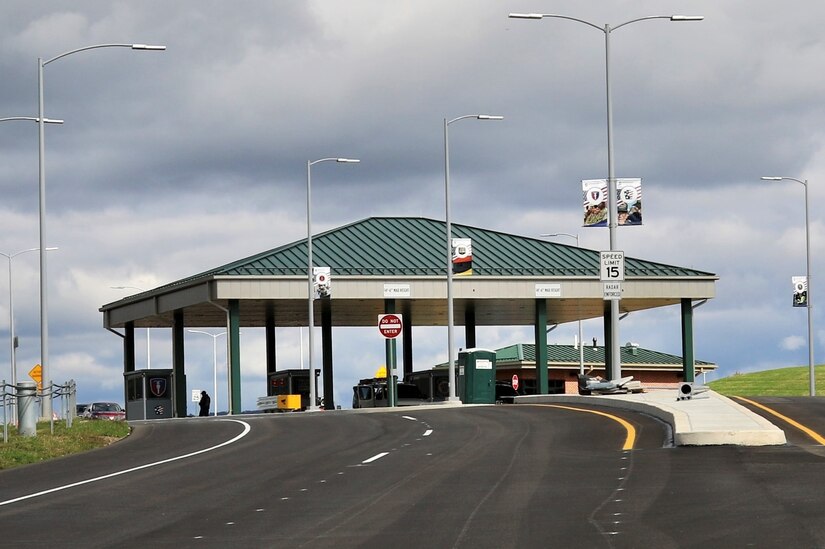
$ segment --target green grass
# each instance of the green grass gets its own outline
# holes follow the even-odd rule
[[[809,370],[807,366],[801,367],[792,367],[742,374],[737,374],[707,383],[709,387],[720,394],[728,396],[809,396]],[[820,365],[815,367],[815,383],[817,396],[825,394],[825,366]]]
[[[59,457],[83,452],[105,446],[128,435],[130,426],[124,421],[86,420],[75,419],[70,429],[66,428],[65,421],[54,421],[54,434],[51,434],[50,422],[38,422],[37,427],[37,437],[24,437],[19,435],[16,428],[10,425],[8,442],[2,443],[2,431],[0,431],[0,470],[43,461]]]

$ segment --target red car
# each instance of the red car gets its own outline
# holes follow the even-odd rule
[[[83,417],[90,419],[125,420],[125,412],[118,403],[106,402],[96,402],[89,405],[83,413]]]

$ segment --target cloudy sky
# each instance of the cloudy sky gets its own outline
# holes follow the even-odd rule
[[[659,14],[705,15],[703,22],[644,21],[618,29],[611,37],[616,177],[642,177],[645,200],[645,225],[620,229],[617,246],[628,255],[717,273],[717,297],[695,312],[697,358],[719,363],[719,376],[807,363],[805,310],[791,307],[791,276],[805,274],[804,192],[797,182],[760,182],[760,175],[780,175],[810,180],[814,297],[825,294],[823,254],[825,43],[821,30],[825,4],[808,0],[691,1],[453,0],[449,2],[356,0],[227,2],[196,0],[126,2],[5,0],[0,8],[0,117],[37,115],[37,62],[83,46],[105,43],[164,44],[166,52],[141,52],[123,48],[97,49],[63,58],[45,67],[45,115],[67,123],[46,128],[47,232],[49,251],[49,343],[52,378],[78,381],[80,400],[122,400],[122,339],[103,329],[99,307],[136,290],[113,290],[111,286],[150,288],[305,237],[305,161],[337,155],[361,158],[360,165],[321,164],[313,169],[313,224],[317,232],[376,215],[444,218],[442,119],[477,113],[503,114],[504,122],[463,121],[450,127],[452,221],[527,236],[558,232],[578,233],[584,248],[607,249],[607,229],[581,228],[581,180],[607,177],[604,34],[588,26],[560,19],[512,20],[508,12],[556,13],[584,19],[601,26]],[[37,127],[32,122],[7,122],[0,129],[0,252],[10,254],[38,246]],[[12,260],[20,378],[40,360],[38,253],[24,253]],[[336,338],[336,403],[348,406],[351,385],[383,364],[383,343],[370,331],[349,330]],[[678,307],[631,315],[621,323],[621,340],[680,355]],[[246,329],[242,335],[243,406],[250,409],[265,391],[262,332]],[[212,389],[212,342],[208,336],[186,333],[188,388]],[[415,351],[418,366],[446,360],[446,330],[431,329],[417,336]],[[296,328],[277,330],[280,367],[301,366],[301,335]],[[530,330],[504,327],[479,331],[479,343],[489,348],[532,339]],[[151,366],[170,367],[169,331],[155,330],[151,338]],[[8,280],[0,275],[0,332],[8,336]],[[818,363],[825,338],[825,316],[817,307],[815,320]],[[223,343],[219,338],[219,406],[226,406]],[[550,342],[573,343],[575,325],[552,331]],[[601,320],[585,321],[585,339],[602,336]],[[137,330],[137,364],[146,362],[145,330]],[[8,352],[0,355],[0,378],[10,378]]]

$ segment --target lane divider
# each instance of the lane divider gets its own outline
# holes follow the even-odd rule
[[[364,464],[368,464],[378,460],[384,457],[390,453],[388,452],[382,452],[378,454],[367,459],[362,461],[361,463]]]
[[[535,404],[534,406],[550,407],[590,413],[608,418],[622,425],[625,429],[627,434],[622,450],[632,450],[635,444],[636,435],[636,431],[634,426],[622,418],[605,412],[584,408],[563,405],[549,404]]]
[[[93,478],[53,488],[4,501],[0,501],[0,506],[3,506],[76,487],[112,478],[145,469],[203,454],[234,443],[246,436],[251,430],[251,426],[244,421],[232,419],[223,419],[217,421],[229,421],[238,423],[244,426],[244,430],[238,435],[231,439],[217,445],[207,448],[186,454],[116,472]]]
[[[821,445],[825,445],[825,439],[820,435],[811,429],[780,413],[764,405],[744,397],[734,396],[733,398],[740,400],[760,409],[781,419],[789,424],[805,433],[815,441]]]

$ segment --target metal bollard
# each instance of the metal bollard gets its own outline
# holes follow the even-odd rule
[[[39,414],[39,407],[36,399],[37,385],[35,382],[23,381],[18,383],[16,388],[18,405],[18,432],[21,436],[32,437],[36,436],[36,427]]]

